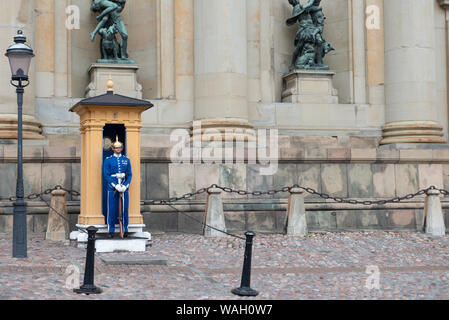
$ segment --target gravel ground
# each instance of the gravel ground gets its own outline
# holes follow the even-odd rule
[[[95,270],[95,284],[104,290],[100,295],[80,295],[73,293],[72,288],[82,284],[86,251],[69,243],[46,241],[42,235],[28,235],[28,259],[12,259],[12,239],[10,234],[0,234],[0,299],[80,300],[105,299],[136,299],[189,300],[212,299],[262,299],[285,300],[312,299],[449,299],[449,236],[434,238],[421,233],[405,232],[355,232],[351,233],[314,233],[304,237],[289,237],[282,235],[257,235],[254,240],[251,287],[261,293],[255,298],[241,298],[231,294],[230,290],[240,285],[245,241],[235,238],[205,238],[199,235],[174,234],[154,235],[152,246],[144,253],[96,253]],[[168,265],[106,265],[101,257],[152,258],[166,261]],[[81,271],[77,278],[77,270]]]

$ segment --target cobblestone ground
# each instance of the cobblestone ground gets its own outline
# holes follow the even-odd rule
[[[257,235],[254,242],[251,286],[260,292],[259,299],[449,299],[449,236],[433,238],[421,233],[401,232],[358,232],[354,233],[314,233],[306,237],[294,238],[281,235]],[[73,293],[70,287],[82,284],[86,251],[71,244],[46,241],[42,235],[30,235],[28,241],[28,259],[12,259],[12,235],[2,234],[0,238],[0,299],[122,299],[242,299],[231,294],[231,289],[239,287],[244,253],[244,241],[236,238],[207,238],[197,235],[179,235],[175,234],[153,235],[153,245],[144,253],[131,253],[96,254],[95,268],[95,284],[103,289],[103,294],[86,296]],[[166,260],[168,265],[106,265],[101,258],[125,256],[135,258],[143,256]],[[77,268],[81,273],[78,280],[76,272]],[[379,273],[376,279],[376,269]]]

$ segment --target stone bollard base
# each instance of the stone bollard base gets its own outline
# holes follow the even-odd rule
[[[440,198],[440,191],[436,190],[428,190],[425,202],[425,210],[424,214],[425,218],[425,232],[433,236],[444,236],[446,231]]]
[[[293,188],[290,190],[290,194],[288,202],[287,215],[287,236],[305,236],[308,232],[306,217],[305,207],[303,194],[303,190],[299,188]]]
[[[208,227],[209,226],[226,232],[226,227],[222,201],[221,196],[221,189],[215,188],[209,188],[208,191],[208,196],[206,204],[206,211],[205,224],[208,226],[204,226],[204,236],[215,237],[222,237],[227,235],[224,233]]]
[[[69,237],[69,217],[67,211],[67,206],[65,196],[67,191],[61,190],[55,190],[51,192],[52,196],[50,206],[56,210],[50,208],[48,218],[47,229],[45,239],[55,241],[66,241]]]

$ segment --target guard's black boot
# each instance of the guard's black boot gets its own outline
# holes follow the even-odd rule
[[[124,232],[124,233],[123,237],[126,238],[129,236],[128,232]]]
[[[112,239],[113,237],[114,239],[114,233],[109,233],[108,237]]]

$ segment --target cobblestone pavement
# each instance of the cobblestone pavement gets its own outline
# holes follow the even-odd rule
[[[350,232],[344,233],[314,233],[304,237],[289,237],[282,235],[257,235],[254,242],[251,286],[260,292],[259,299],[449,299],[449,236],[433,238],[421,233],[403,232]],[[12,235],[2,234],[0,238],[0,299],[122,299],[243,299],[230,293],[231,289],[239,287],[244,253],[244,241],[236,238],[205,238],[199,235],[183,235],[175,234],[153,235],[153,245],[144,253],[131,253],[96,254],[95,268],[95,284],[104,290],[100,295],[78,295],[72,292],[73,283],[82,284],[86,251],[71,244],[44,240],[43,235],[28,235],[28,259],[12,259]],[[108,257],[154,258],[168,261],[166,265],[106,265],[102,259]],[[380,275],[376,283],[376,267]],[[81,273],[78,280],[76,272],[77,268]]]

